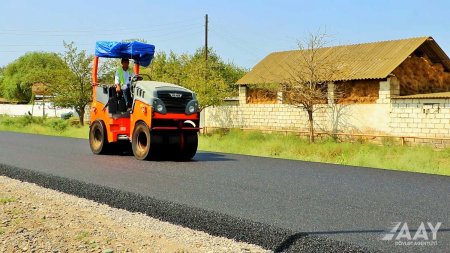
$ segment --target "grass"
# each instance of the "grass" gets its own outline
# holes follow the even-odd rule
[[[90,236],[89,232],[85,231],[81,231],[76,237],[77,240],[82,240]]]
[[[232,130],[228,132],[217,132],[211,135],[203,136],[199,142],[199,149],[203,150],[260,156],[329,163],[349,165],[405,171],[444,175],[450,176],[450,149],[440,150],[435,150],[428,146],[420,146],[414,147],[402,146],[394,144],[390,141],[384,141],[382,145],[367,143],[362,141],[351,143],[342,142],[340,143],[330,139],[320,140],[313,144],[309,144],[307,140],[294,135],[269,134],[253,131],[252,132],[236,130]]]
[[[320,140],[313,144],[309,144],[306,140],[294,135],[268,134],[252,131],[229,130],[231,131],[218,131],[212,135],[200,135],[199,150],[251,155],[269,157],[299,160],[368,167],[403,171],[407,171],[450,176],[450,149],[436,150],[428,146],[421,146],[411,147],[398,145],[391,139],[382,139],[382,145],[367,143],[361,140],[353,143],[343,142],[339,143],[331,139]],[[79,127],[75,120],[49,119],[25,116],[14,118],[0,115],[0,131],[12,131],[48,135],[82,138],[88,138],[88,126]]]
[[[8,197],[4,198],[0,198],[0,204],[4,204],[14,202],[16,201],[16,198]]]
[[[12,117],[4,116],[0,115],[0,131],[9,131],[27,133],[46,135],[69,137],[80,138],[88,138],[88,125],[81,126],[78,124],[77,119],[73,118],[68,120],[64,120],[57,118],[49,118],[25,116],[17,117]]]

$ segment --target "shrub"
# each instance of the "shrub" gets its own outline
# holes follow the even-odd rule
[[[284,150],[282,145],[280,144],[274,144],[276,145],[272,145],[268,147],[269,154],[272,156],[276,156],[274,157],[280,156],[280,155],[283,151]]]
[[[230,133],[230,129],[224,128],[217,128],[219,129],[214,129],[213,131],[209,133],[210,136],[214,135],[218,135],[219,137],[223,137],[229,134]]]
[[[381,140],[382,145],[384,146],[391,147],[396,145],[396,141],[395,138],[391,137],[382,137]]]
[[[12,126],[16,123],[13,119],[9,118],[6,118],[1,120],[1,124],[8,127]]]
[[[52,120],[47,120],[49,121],[45,124],[54,130],[58,132],[61,132],[67,129],[68,125],[69,125],[68,122],[60,119],[50,119]]]
[[[69,126],[73,126],[78,128],[82,126],[81,125],[79,119],[76,117],[71,117],[68,119],[67,120]]]
[[[20,126],[25,127],[23,126],[27,126],[33,123],[33,117],[30,115],[23,115],[25,116],[18,117],[16,121],[16,125],[20,127]]]

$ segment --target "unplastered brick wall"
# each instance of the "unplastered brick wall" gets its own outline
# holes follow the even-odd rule
[[[239,105],[211,107],[205,109],[203,113],[202,127],[225,128],[247,128],[266,129],[289,130],[308,131],[308,117],[306,112],[301,108],[286,104],[279,103],[275,104],[247,104],[246,97],[247,90],[245,86],[239,86]],[[387,79],[380,83],[380,91],[384,92],[376,104],[328,104],[316,106],[314,114],[314,122],[316,131],[328,132],[333,131],[333,132],[366,133],[382,133],[389,132],[389,126],[390,98],[392,93],[395,93],[396,88],[391,88],[390,83],[392,79]],[[334,85],[328,85],[328,96],[333,98]],[[277,95],[279,101],[282,101],[283,94],[280,91]]]
[[[217,128],[245,128],[266,129],[289,130],[308,131],[308,117],[306,112],[302,109],[291,105],[281,104],[242,104],[238,106],[226,106],[210,107],[205,109],[203,126]],[[318,105],[314,114],[314,120],[316,131],[325,131],[327,132],[334,131],[359,133],[363,132],[370,133],[388,132],[390,106],[379,104],[353,104],[351,105]]]
[[[391,120],[389,125],[391,129],[391,134],[401,136],[431,137],[436,138],[450,138],[450,99],[392,99],[392,107],[390,115]]]
[[[316,131],[374,134],[413,137],[442,138],[450,138],[450,99],[403,99],[393,98],[399,96],[399,81],[395,78],[388,78],[379,82],[379,96],[375,104],[337,104],[319,105],[314,115],[315,127]],[[265,130],[270,129],[308,131],[308,118],[306,112],[300,108],[285,104],[246,104],[246,90],[245,86],[239,86],[239,105],[211,107],[204,109],[202,121],[202,127],[225,128],[252,128]],[[403,139],[408,143],[423,143],[450,146],[450,141],[412,138]],[[329,90],[329,95],[333,95],[333,90]]]
[[[238,106],[225,106],[211,107],[206,109],[205,118],[205,125],[208,127],[233,128],[239,128],[282,129],[305,129],[307,126],[307,115],[300,109],[293,106],[278,104],[246,104]],[[321,120],[321,117],[316,117],[318,122]]]

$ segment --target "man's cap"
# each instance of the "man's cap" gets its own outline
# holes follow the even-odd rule
[[[130,61],[129,60],[128,58],[122,58],[121,61],[122,63],[126,61]]]

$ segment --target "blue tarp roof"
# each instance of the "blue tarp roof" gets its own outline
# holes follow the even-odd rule
[[[146,67],[150,64],[155,52],[155,46],[153,45],[135,41],[131,42],[126,42],[104,41],[96,41],[95,55],[100,57],[113,58],[126,58],[134,60],[142,66]]]

